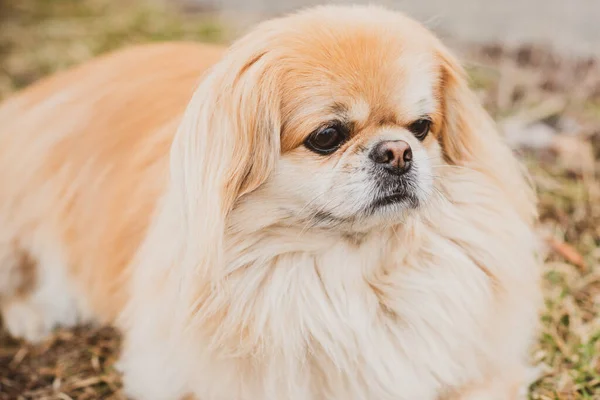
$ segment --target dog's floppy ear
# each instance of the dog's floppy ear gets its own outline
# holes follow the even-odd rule
[[[227,217],[239,197],[254,190],[267,179],[279,155],[280,147],[280,102],[278,94],[276,64],[269,61],[269,54],[265,51],[255,51],[237,45],[209,73],[195,93],[185,112],[171,149],[171,188],[180,208],[179,225],[183,232],[182,247],[176,267],[181,280],[192,280],[182,285],[183,296],[188,287],[199,280],[198,273],[208,277],[212,272],[217,271],[222,260],[223,239]]]
[[[474,93],[470,90],[465,71],[457,60],[445,48],[441,47],[438,53],[441,60],[441,70],[440,74],[441,86],[441,94],[444,117],[441,142],[445,158],[449,163],[459,165],[475,160],[478,156],[485,141],[480,135],[496,135],[493,126],[493,122],[480,104]]]
[[[466,73],[462,66],[444,46],[439,43],[438,48],[438,55],[441,61],[441,75],[440,95],[442,100],[444,117],[440,141],[446,161],[450,164],[464,166],[485,174],[495,179],[500,187],[504,188],[509,197],[510,201],[514,202],[525,220],[531,220],[535,214],[534,205],[534,195],[526,181],[527,174],[498,130],[496,124],[469,86]]]

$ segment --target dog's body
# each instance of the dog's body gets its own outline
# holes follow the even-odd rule
[[[516,162],[467,88],[449,54],[420,26],[400,15],[375,8],[332,8],[324,8],[268,23],[224,53],[220,48],[187,44],[146,45],[110,55],[37,84],[0,106],[0,304],[8,331],[31,340],[41,339],[56,324],[71,325],[82,319],[116,324],[126,332],[122,364],[127,392],[139,399],[177,399],[191,392],[200,400],[443,399],[516,399],[527,384],[527,351],[534,333],[540,296],[532,226],[536,204]],[[308,134],[322,123],[315,115],[337,113],[342,109],[351,121],[352,133],[332,151],[316,148]],[[387,176],[372,151],[382,137],[409,147],[413,168]],[[371,198],[379,189],[372,176],[403,189],[400,202],[374,206]],[[431,119],[431,134],[414,139],[403,126],[420,127],[430,123],[409,124],[422,113]],[[202,73],[218,61],[192,97]],[[398,72],[386,70],[396,59],[401,54]],[[401,46],[394,46],[397,35],[405,35]],[[322,24],[329,21],[340,25],[328,30]]]
[[[112,322],[124,305],[125,297],[123,290],[126,269],[144,236],[158,197],[165,187],[168,163],[168,152],[180,118],[204,70],[222,56],[222,49],[192,44],[170,44],[135,47],[97,60],[34,85],[3,104],[0,110],[0,179],[2,186],[0,197],[0,285],[5,284],[1,295],[12,300],[2,302],[6,326],[13,334],[37,341],[48,333],[55,323],[69,324],[92,316],[102,322]]]

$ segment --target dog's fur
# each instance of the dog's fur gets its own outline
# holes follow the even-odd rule
[[[427,29],[403,15],[380,7],[318,7],[261,24],[228,49],[192,44],[161,44],[135,47],[103,57],[40,82],[7,100],[0,108],[0,299],[5,326],[13,334],[34,341],[43,338],[56,324],[71,325],[83,320],[117,324],[126,334],[121,362],[127,394],[141,400],[177,399],[191,393],[200,400],[351,400],[518,399],[528,383],[528,348],[535,331],[540,297],[534,235],[535,197],[518,163],[471,91],[455,58]],[[382,139],[407,141],[413,149],[414,165],[407,186],[412,201],[372,207],[381,190],[367,154]],[[351,138],[331,155],[317,155],[302,144],[322,124],[342,119],[351,126]],[[431,133],[421,142],[406,128],[423,114],[432,118]]]

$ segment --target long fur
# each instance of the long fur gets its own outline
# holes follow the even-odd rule
[[[190,394],[201,400],[315,399],[500,400],[521,398],[529,382],[528,346],[534,337],[540,296],[534,234],[535,197],[520,166],[469,88],[463,70],[449,51],[422,26],[398,13],[376,7],[317,7],[260,25],[228,49],[188,44],[143,45],[107,56],[40,82],[0,106],[0,304],[7,327],[13,334],[37,341],[56,324],[72,325],[83,319],[114,323],[126,334],[120,363],[127,393],[137,399],[178,399]],[[365,173],[366,152],[380,137],[406,140],[414,148],[419,208],[392,206],[389,211],[362,212],[376,189]],[[333,111],[321,105],[333,98],[360,117],[357,137],[330,158],[319,158],[300,144],[314,126]],[[408,134],[403,122],[418,107],[430,107],[434,129],[422,144]],[[425,97],[411,107],[410,101],[422,92]]]

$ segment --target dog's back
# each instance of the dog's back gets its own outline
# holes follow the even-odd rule
[[[32,340],[39,339],[57,323],[70,324],[85,316],[88,309],[105,321],[113,320],[126,298],[122,288],[126,278],[126,268],[144,235],[153,210],[165,182],[170,144],[181,115],[203,72],[221,56],[221,48],[182,43],[138,46],[106,56],[41,81],[0,104],[0,272],[0,303],[7,328],[14,334]],[[85,289],[87,304],[83,304],[77,292]]]

